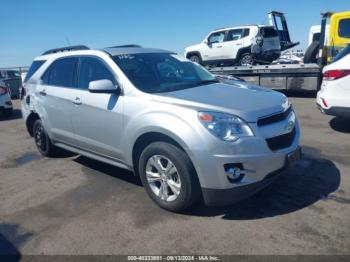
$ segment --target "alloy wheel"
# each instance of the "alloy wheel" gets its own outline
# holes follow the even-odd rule
[[[146,178],[149,185],[154,194],[162,200],[167,202],[171,202],[177,199],[180,193],[181,189],[181,183],[179,174],[173,162],[168,158],[164,156],[160,155],[154,155],[147,160],[146,167]]]

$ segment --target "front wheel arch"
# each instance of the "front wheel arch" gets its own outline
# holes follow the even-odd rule
[[[138,166],[139,158],[143,150],[150,144],[154,142],[166,142],[174,145],[186,153],[186,152],[182,146],[175,140],[167,135],[157,132],[148,132],[139,136],[135,142],[133,147],[132,150],[132,158],[133,168],[136,175],[140,175],[138,173]]]

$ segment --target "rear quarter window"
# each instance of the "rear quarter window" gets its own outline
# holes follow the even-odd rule
[[[273,27],[262,27],[260,30],[261,35],[265,38],[273,37],[277,37],[278,35],[276,31]]]
[[[28,71],[24,80],[24,82],[28,81],[32,76],[43,64],[44,62],[45,64],[45,60],[37,60],[33,62],[30,67]]]

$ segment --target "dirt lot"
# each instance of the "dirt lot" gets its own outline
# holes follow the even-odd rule
[[[252,198],[233,206],[222,208],[209,208],[202,205],[197,206],[185,214],[175,214],[162,210],[151,201],[137,181],[129,172],[82,157],[78,156],[51,159],[43,158],[38,154],[32,139],[27,133],[20,117],[19,102],[15,102],[16,110],[13,119],[0,121],[0,254],[8,253],[21,254],[336,254],[350,254],[350,123],[320,114],[316,108],[314,98],[291,97],[298,115],[302,130],[301,144],[304,151],[303,159],[286,175],[280,178],[272,185]]]

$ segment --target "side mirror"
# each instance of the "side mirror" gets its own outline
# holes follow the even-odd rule
[[[207,39],[206,38],[203,42],[203,43],[208,45],[208,43],[209,43]]]
[[[119,94],[120,92],[120,87],[117,85],[113,84],[111,80],[105,79],[101,80],[91,81],[89,84],[88,90],[92,93],[114,93]]]

